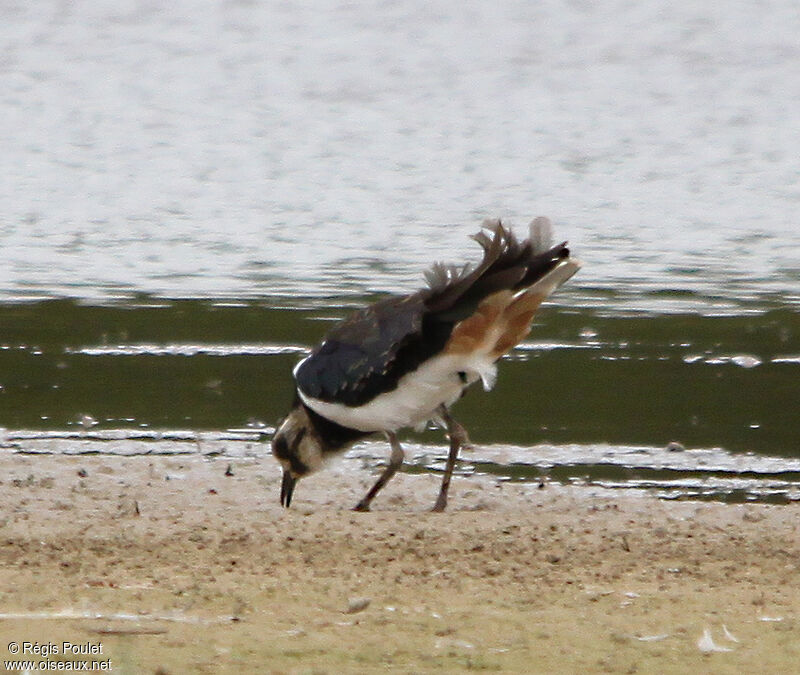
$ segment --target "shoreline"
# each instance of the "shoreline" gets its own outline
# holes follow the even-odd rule
[[[278,505],[280,470],[272,458],[212,459],[195,455],[167,456],[33,455],[2,453],[0,471],[6,499],[0,513],[3,650],[10,641],[101,642],[116,671],[153,673],[208,672],[455,672],[472,668],[497,672],[685,672],[690,671],[791,673],[800,659],[800,539],[797,506],[659,500],[649,495],[561,485],[501,482],[486,476],[454,477],[447,513],[428,513],[438,490],[439,476],[400,473],[376,499],[369,514],[348,511],[375,478],[368,470],[354,474],[334,467],[300,483],[290,511]],[[713,642],[700,640],[708,628]]]

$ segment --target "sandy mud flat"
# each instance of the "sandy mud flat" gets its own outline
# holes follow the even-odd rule
[[[400,474],[376,501],[370,514],[349,511],[374,476],[337,467],[299,484],[292,509],[283,511],[278,504],[279,470],[272,458],[231,460],[186,456],[29,455],[0,453],[0,649],[6,670],[14,671],[11,658],[56,662],[105,661],[114,673],[405,673],[479,671],[541,673],[796,672],[800,657],[800,507],[663,501],[643,493],[597,491],[589,488],[500,482],[488,477],[456,477],[447,514],[429,514],[438,486],[437,476]],[[94,654],[64,653],[66,641]]]

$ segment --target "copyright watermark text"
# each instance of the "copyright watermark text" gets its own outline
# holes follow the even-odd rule
[[[12,659],[3,661],[5,671],[36,671],[111,672],[113,668],[110,658],[104,658],[103,643],[90,641],[77,643],[68,641],[59,642],[21,641],[10,641],[6,646],[8,654]]]

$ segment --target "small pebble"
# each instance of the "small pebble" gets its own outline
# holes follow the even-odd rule
[[[348,603],[348,606],[344,613],[348,614],[352,614],[360,612],[364,610],[370,605],[371,599],[369,598],[351,598]]]

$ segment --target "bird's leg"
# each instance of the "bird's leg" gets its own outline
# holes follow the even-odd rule
[[[391,453],[388,465],[373,486],[354,508],[355,511],[369,511],[371,501],[375,496],[395,474],[402,464],[404,459],[404,452],[395,433],[393,432],[386,432],[387,437],[391,445]]]
[[[436,512],[443,512],[447,504],[447,495],[453,471],[460,447],[470,446],[470,441],[465,428],[452,417],[446,407],[447,406],[441,405],[438,411],[447,428],[447,433],[450,440],[450,447],[444,474],[439,494],[435,504],[431,511]]]

